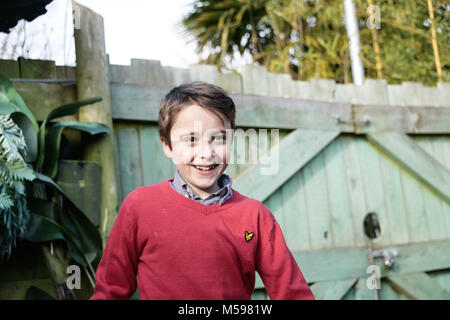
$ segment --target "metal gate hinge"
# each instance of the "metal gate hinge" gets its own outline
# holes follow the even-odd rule
[[[383,259],[386,267],[390,268],[394,265],[395,261],[395,259],[398,255],[398,254],[397,250],[393,249],[385,249],[383,250],[377,250],[372,252],[372,255],[373,259]]]

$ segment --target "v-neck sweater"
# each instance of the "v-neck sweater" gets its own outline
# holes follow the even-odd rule
[[[95,290],[91,299],[128,299],[139,286],[139,299],[187,300],[249,300],[253,291],[255,282],[255,270],[259,273],[271,299],[315,299],[285,241],[281,229],[269,209],[259,201],[244,196],[233,189],[233,196],[222,205],[216,204],[207,206],[179,194],[169,184],[170,179],[157,184],[137,188],[125,198],[109,236],[97,271]]]

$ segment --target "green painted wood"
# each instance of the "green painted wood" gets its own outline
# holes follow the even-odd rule
[[[3,77],[12,78],[20,78],[20,71],[18,61],[14,60],[6,60],[0,59],[0,73]]]
[[[398,289],[413,299],[424,300],[450,300],[450,292],[441,287],[434,279],[425,273],[421,272],[417,272],[419,273],[414,273],[388,277],[389,281]]]
[[[390,270],[383,266],[381,268],[382,276],[387,276],[399,274],[412,273],[420,271],[428,271],[446,269],[450,267],[450,251],[449,240],[445,240],[441,241],[430,241],[422,243],[403,245],[389,247],[396,249],[398,253],[398,257],[396,258],[393,270]]]
[[[367,118],[371,120],[370,125],[359,125],[355,127],[355,133],[371,133],[389,131],[393,131],[405,133],[419,133],[423,134],[430,133],[436,134],[443,133],[449,133],[450,111],[449,107],[439,107],[429,106],[425,104],[421,106],[413,106],[409,105],[405,106],[393,105],[353,105],[354,117],[355,121],[363,121]]]
[[[242,173],[239,176],[235,181],[235,189],[245,195],[258,200],[263,201],[290,177],[301,168],[332,141],[338,136],[339,132],[332,131],[306,130],[298,129],[291,133],[281,141],[277,147],[272,147],[267,157],[275,163],[278,158],[278,171],[270,175],[262,175],[264,169],[268,165],[262,165],[261,162],[253,166]],[[264,163],[270,163],[270,161],[261,160]]]
[[[407,215],[405,202],[409,199],[404,198],[401,176],[401,168],[389,158],[380,155],[378,158],[380,169],[383,191],[384,189],[384,199],[388,222],[390,230],[382,230],[382,233],[386,232],[390,232],[390,236],[392,241],[392,245],[396,245],[409,243],[410,239],[409,230],[409,224]]]
[[[428,229],[429,229],[429,235],[431,240],[440,240],[447,239],[446,217],[443,213],[442,203],[442,199],[438,197],[433,193],[429,192],[426,187],[421,186],[422,195],[424,203]],[[413,139],[414,141],[432,157],[437,160],[438,159],[437,155],[441,151],[436,151],[433,144],[432,138],[427,136],[421,136]]]
[[[357,280],[355,277],[350,279],[346,279],[335,281],[330,281],[316,282],[310,287],[314,295],[316,300],[338,300],[342,299],[345,295],[355,283]]]
[[[344,135],[342,138],[342,148],[344,156],[344,160],[346,169],[347,186],[348,194],[350,200],[353,229],[355,239],[355,243],[357,247],[367,246],[368,244],[367,237],[364,232],[363,225],[363,220],[367,213],[362,178],[362,173],[360,169],[360,165],[356,145],[356,140],[362,138],[353,137],[349,135]]]
[[[372,106],[352,105],[348,103],[307,100],[295,98],[285,98],[246,94],[231,94],[238,110],[236,120],[236,126],[295,129],[295,128],[333,130],[339,130],[343,132],[370,133],[384,131],[396,131],[408,133],[449,133],[448,122],[450,118],[450,108],[407,106]],[[172,87],[152,87],[127,83],[111,82],[112,114],[114,119],[149,121],[157,121],[158,110],[161,99],[169,92]],[[370,125],[354,125],[347,122],[351,120],[362,121],[367,118],[372,121]],[[148,74],[145,68],[137,68],[146,78]],[[334,119],[335,114],[344,121],[337,124]],[[232,85],[232,92],[238,90],[236,86]],[[130,81],[119,78],[118,80],[124,82]],[[117,76],[113,76],[113,81],[117,81]],[[121,75],[127,73],[116,71]],[[268,92],[261,89],[259,92]],[[132,73],[127,77],[133,77]],[[303,114],[299,118],[297,114]]]
[[[429,272],[428,275],[434,279],[442,288],[450,292],[450,269],[445,269],[447,270],[440,270],[432,272]]]
[[[343,124],[336,125],[332,115],[336,114],[346,119],[351,118],[351,109],[349,104],[334,103],[321,101],[306,100],[237,94],[229,94],[236,106],[237,111],[236,118],[236,126],[243,127],[254,127],[288,129],[302,128],[309,129],[318,129],[338,131],[352,131],[354,126]],[[157,121],[160,102],[171,88],[147,87],[129,84],[111,83],[112,116],[114,119],[148,121]]]
[[[354,233],[352,223],[351,208],[346,179],[346,169],[343,156],[341,137],[339,137],[331,143],[323,152],[327,183],[328,200],[331,217],[331,238],[334,247],[345,247],[355,245]]]
[[[306,205],[300,201],[300,192],[302,188],[302,173],[297,172],[280,188],[278,192],[280,196],[282,204],[282,211],[284,226],[283,234],[290,250],[295,251],[310,249],[309,231],[307,218]]]
[[[355,294],[355,300],[375,300],[375,289],[370,290],[367,286],[367,279],[368,278],[364,277],[358,279],[356,284],[354,288]]]
[[[119,161],[121,177],[120,179],[122,187],[122,197],[124,198],[132,191],[136,188],[144,185],[142,170],[142,166],[138,136],[137,128],[125,126],[119,127],[118,143],[120,151]]]
[[[26,59],[20,56],[18,59],[20,71],[20,78],[37,79],[56,79],[55,61]]]
[[[351,278],[368,278],[367,267],[369,265],[368,256],[368,248],[352,248],[332,248],[315,250],[299,251],[293,251],[292,253],[305,278],[308,283],[315,282],[346,279]],[[387,277],[412,273],[446,269],[450,268],[450,243],[448,239],[444,241],[436,241],[417,244],[411,244],[388,247],[395,249],[398,253],[393,269],[391,270],[384,266],[381,261],[377,260],[374,263],[380,267],[381,277]],[[259,288],[263,287],[262,281],[257,276],[255,287]]]
[[[298,251],[308,250],[311,249],[311,238],[309,226],[308,214],[307,210],[308,210],[306,199],[306,188],[304,179],[302,171],[299,171],[296,175],[300,181],[298,194],[299,196],[299,203],[298,210],[299,214],[298,218],[301,222],[299,226],[298,225],[298,229],[299,239],[301,235],[300,242],[296,245],[298,245]]]
[[[305,185],[307,210],[311,244],[311,249],[319,249],[331,247],[332,243],[332,233],[331,224],[326,175],[323,158],[323,152],[319,152],[303,169],[303,177]]]
[[[375,144],[417,178],[425,183],[447,202],[450,202],[450,171],[429,155],[421,148],[407,135],[393,132],[383,132],[385,133],[367,134],[368,140]]]
[[[423,201],[423,189],[420,183],[418,183],[417,179],[408,172],[402,170],[400,174],[402,183],[405,206],[407,213],[407,222],[409,231],[408,231],[411,243],[415,243],[424,242],[430,239],[430,237],[425,205]]]
[[[160,140],[157,126],[147,126],[139,126],[139,131],[140,153],[142,157],[143,184],[148,185],[158,183],[169,178],[173,178],[176,170],[175,166],[172,161],[165,156]]]
[[[381,175],[379,163],[379,153],[364,139],[355,139],[354,142],[358,153],[358,157],[360,165],[362,185],[364,190],[366,209],[366,214],[371,213],[376,213],[380,226],[381,233],[378,238],[372,240],[380,246],[386,246],[392,243],[389,221],[386,210],[385,203],[385,193],[383,187],[383,182],[381,179]],[[385,156],[382,153],[381,156]],[[363,227],[361,223],[360,227]]]
[[[49,112],[59,106],[71,103],[78,101],[75,85],[63,85],[59,84],[37,83],[15,82],[13,84],[15,88],[21,96],[29,109],[30,109],[37,121],[41,121],[45,120]],[[59,121],[77,121],[76,116],[67,116],[56,119]]]

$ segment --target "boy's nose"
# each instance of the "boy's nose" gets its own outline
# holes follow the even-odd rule
[[[212,147],[209,143],[202,143],[200,147],[200,154],[199,154],[202,159],[208,159],[212,157],[214,153],[214,151]]]

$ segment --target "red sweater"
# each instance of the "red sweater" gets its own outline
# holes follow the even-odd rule
[[[110,234],[97,273],[95,291],[91,299],[128,299],[139,286],[140,299],[153,299],[232,300],[251,299],[255,280],[255,269],[259,273],[271,299],[315,299],[293,257],[287,247],[280,228],[270,211],[261,202],[244,196],[233,189],[233,196],[221,206],[217,204],[206,206],[195,201],[184,197],[175,191],[166,180],[161,183],[137,188],[125,198]]]

